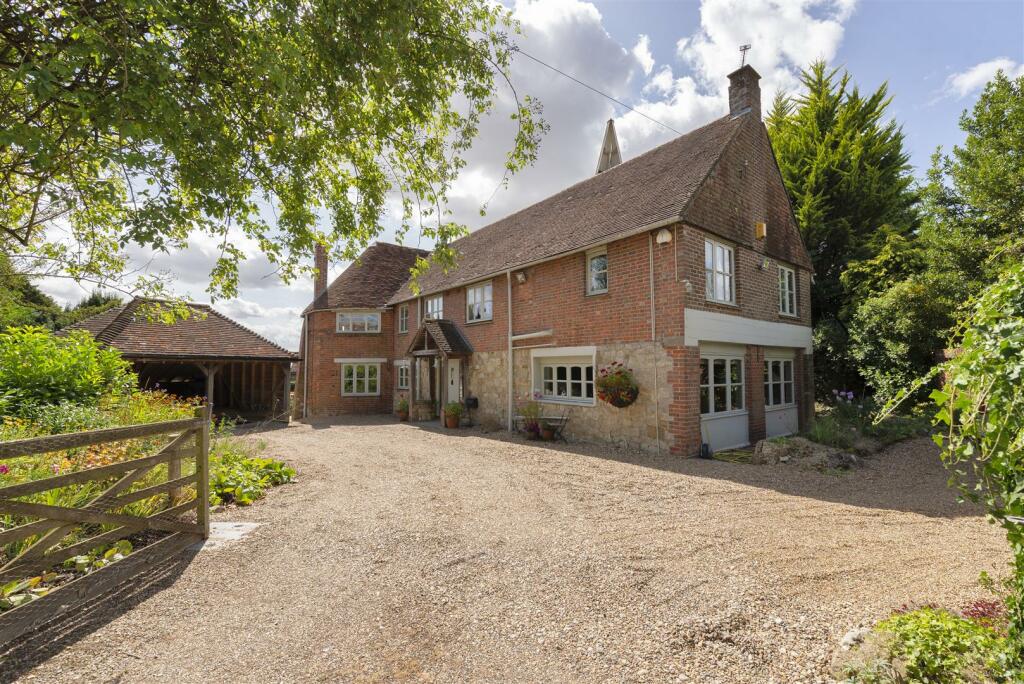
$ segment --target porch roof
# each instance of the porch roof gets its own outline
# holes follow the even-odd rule
[[[429,319],[424,321],[413,337],[407,350],[407,355],[415,355],[419,352],[427,351],[425,342],[428,336],[433,342],[438,352],[447,357],[467,356],[473,353],[472,347],[462,334],[458,327],[451,321],[446,319]]]

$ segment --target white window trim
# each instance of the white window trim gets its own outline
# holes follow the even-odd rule
[[[382,382],[381,369],[383,364],[383,360],[375,359],[335,359],[336,362],[340,363],[340,392],[342,397],[366,397],[381,396],[381,388]],[[344,375],[346,366],[364,366],[368,368],[372,366],[377,368],[376,376],[377,384],[376,392],[346,392]],[[366,381],[368,385],[368,369],[367,371]]]
[[[538,371],[542,365],[542,360],[549,359],[553,361],[563,359],[567,360],[565,365],[585,365],[584,359],[588,359],[593,371],[594,397],[577,399],[556,397],[543,397],[537,401],[541,403],[572,406],[593,407],[596,403],[598,370],[596,364],[596,346],[579,346],[577,347],[545,348],[531,350],[530,377],[531,392],[543,392],[542,382],[543,378],[542,373],[538,376]]]
[[[397,377],[396,378],[396,389],[401,390],[410,390],[411,384],[411,363],[406,359],[405,361],[396,361],[395,364]],[[402,385],[402,372],[403,368],[406,372],[406,383]]]
[[[465,288],[465,320],[467,325],[492,321],[493,319],[493,285],[491,280],[471,284]],[[470,319],[470,299],[469,295],[471,291],[478,290],[486,290],[488,287],[491,291],[491,295],[489,300],[482,300],[490,303],[490,313],[486,318]]]
[[[796,369],[793,357],[775,356],[769,356],[765,355],[764,364],[769,364],[774,361],[783,362],[789,362],[791,366],[791,379],[788,383],[784,380],[780,381],[783,386],[782,392],[784,397],[785,384],[792,384],[792,393],[793,401],[788,403],[772,404],[765,402],[765,412],[790,409],[797,407],[796,378]],[[763,385],[769,385],[773,383],[769,371],[769,379],[762,382]]]
[[[381,334],[382,330],[382,319],[380,311],[368,310],[340,310],[336,312],[336,333],[341,334],[374,335]],[[341,330],[341,316],[365,316],[375,316],[377,323],[377,330],[372,330],[355,331],[353,330]]]
[[[708,375],[709,385],[700,385],[699,369],[698,365],[698,410],[700,410],[699,401],[700,390],[704,387],[708,387],[708,407],[711,412],[699,414],[702,420],[712,420],[720,418],[732,417],[749,414],[749,410],[747,406],[746,387],[747,382],[745,357],[737,354],[714,352],[700,355],[700,361],[708,361]],[[742,386],[743,408],[737,409],[732,409],[732,387],[737,385],[731,382],[730,368],[732,360],[738,360],[740,364],[740,388]],[[727,410],[718,412],[714,411],[714,391],[715,386],[722,386],[726,387]],[[714,385],[714,360],[724,360],[726,364],[726,383],[723,385]]]
[[[593,295],[606,294],[609,290],[609,264],[607,260],[607,246],[601,246],[586,251],[585,256],[585,291],[587,296]],[[606,284],[604,289],[593,289],[591,286],[591,259],[598,256],[606,256],[605,269],[604,271]]]
[[[444,318],[444,308],[443,293],[424,298],[424,320],[432,319],[433,320],[439,320]],[[440,303],[439,309],[436,316],[430,313],[430,303],[433,301],[439,301]]]
[[[705,299],[710,302],[728,305],[736,305],[736,263],[735,248],[728,244],[705,237],[705,252],[708,244],[712,245],[712,277],[709,283],[705,253],[704,269],[705,281]],[[730,299],[720,299],[714,296],[715,286],[715,275],[719,274],[728,275],[730,285],[729,289]],[[726,272],[718,268],[718,247],[725,249],[729,256],[730,271]],[[709,297],[709,284],[712,295]]]
[[[398,315],[398,331],[400,334],[404,334],[408,332],[409,309],[408,304],[403,304],[399,306]]]
[[[795,269],[778,264],[779,280],[779,314],[785,316],[794,317],[798,317],[797,292],[797,279]],[[788,274],[792,279],[792,289],[789,289],[788,280],[786,280],[786,289],[783,288],[784,274]],[[786,310],[785,304],[792,304],[792,310]],[[784,296],[788,293],[789,297]]]

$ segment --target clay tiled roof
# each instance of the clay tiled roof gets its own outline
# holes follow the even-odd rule
[[[429,319],[424,321],[420,328],[413,337],[407,352],[411,354],[418,349],[423,347],[423,341],[424,335],[429,335],[439,350],[447,356],[458,356],[469,355],[473,353],[472,347],[462,334],[457,325],[446,319]]]
[[[196,315],[170,325],[150,321],[140,314],[139,307],[150,300],[137,298],[123,306],[115,307],[70,326],[64,330],[82,329],[88,331],[100,342],[115,348],[128,358],[166,358],[292,360],[296,358],[295,354],[272,342],[204,304],[189,304]]]
[[[307,308],[306,312],[319,309],[352,308],[377,308],[385,306],[389,300],[410,278],[410,270],[418,257],[426,257],[430,252],[409,247],[378,242],[366,249],[361,256],[330,284],[326,291]]]
[[[446,273],[436,265],[418,279],[422,292],[427,294],[466,284],[501,271],[605,242],[658,222],[681,217],[693,197],[740,128],[745,117],[726,116],[572,186],[548,198],[478,230],[452,243],[457,253],[457,267]],[[392,304],[414,297],[407,282],[390,300]]]

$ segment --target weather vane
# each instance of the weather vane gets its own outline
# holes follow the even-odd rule
[[[745,65],[745,59],[747,51],[751,49],[751,44],[744,44],[739,47],[741,54],[741,67]]]

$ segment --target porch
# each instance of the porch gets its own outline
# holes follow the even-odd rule
[[[466,374],[469,359],[473,352],[472,347],[452,321],[441,319],[424,321],[412,339],[406,353],[410,369],[410,420],[423,421],[437,419],[442,415],[444,405],[451,402],[462,403],[467,395]]]

